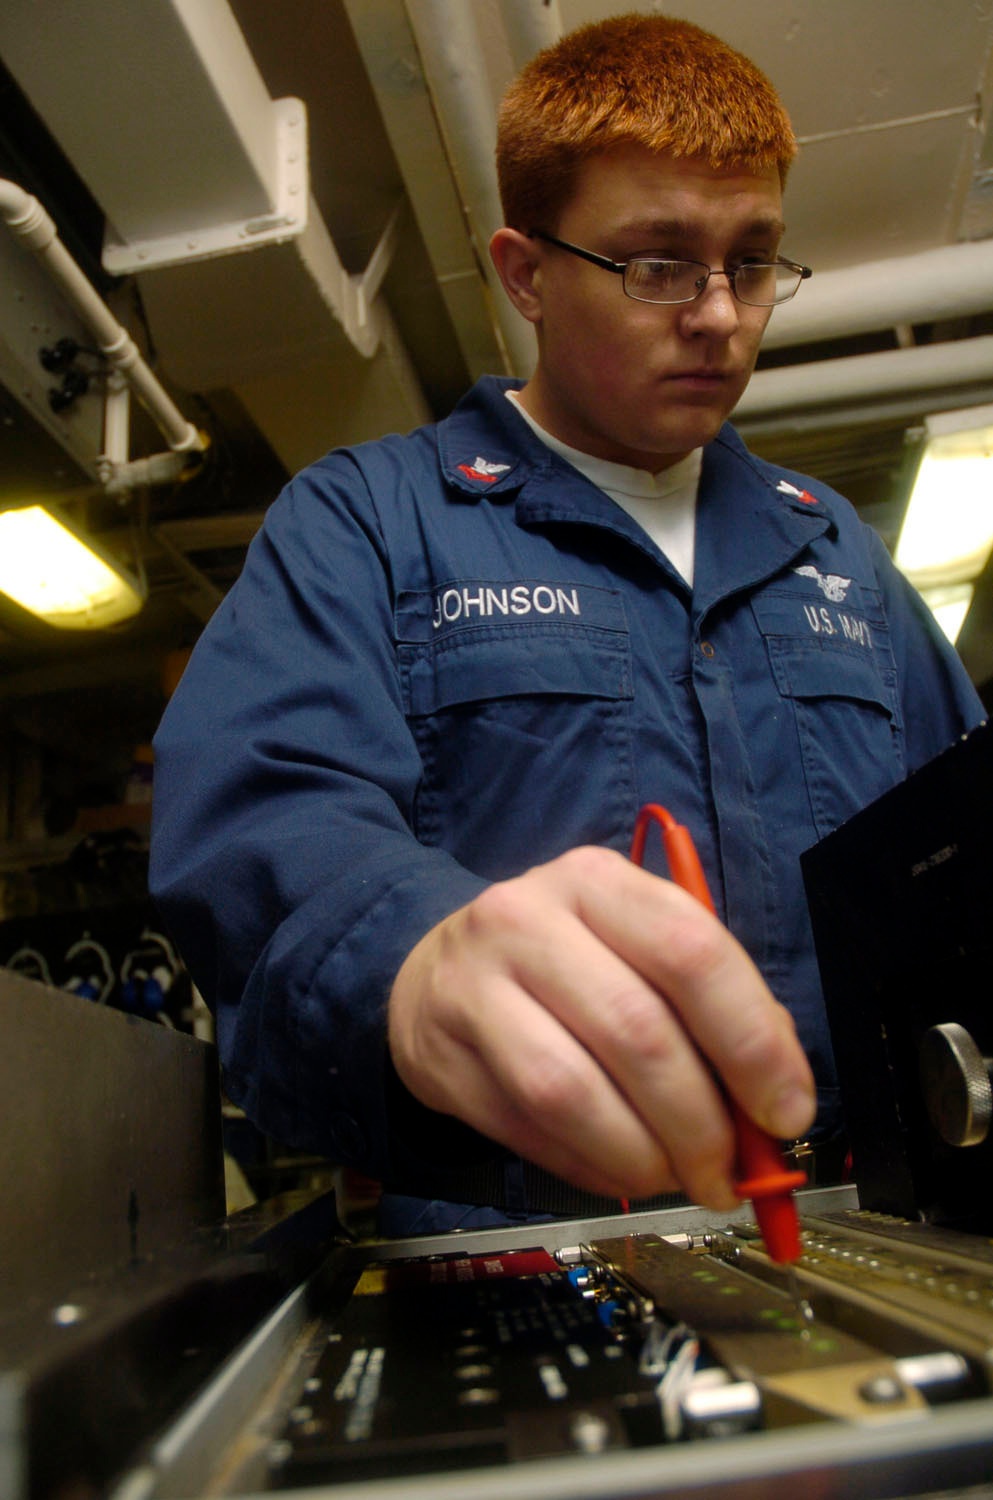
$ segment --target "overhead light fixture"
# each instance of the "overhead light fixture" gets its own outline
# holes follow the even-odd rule
[[[971,600],[972,584],[984,567],[993,548],[993,404],[930,416],[925,419],[923,450],[894,555],[896,563],[934,609],[942,605],[949,611],[941,624],[954,642]],[[952,605],[950,591],[957,597]]]
[[[145,590],[114,561],[38,503],[0,512],[0,590],[24,608],[55,627],[73,629],[97,629],[115,625],[135,615],[144,604]]]
[[[923,588],[920,592],[943,632],[953,644],[956,642],[972,602],[975,591],[974,584],[970,582],[954,585]]]

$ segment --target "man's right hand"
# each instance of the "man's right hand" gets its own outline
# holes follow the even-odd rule
[[[792,1138],[808,1130],[815,1112],[813,1080],[789,1015],[772,995],[744,950],[716,918],[686,892],[607,849],[586,846],[489,889],[433,928],[409,954],[394,982],[389,1009],[389,1041],[395,1068],[408,1089],[429,1108],[456,1116],[523,1157],[589,1192],[634,1199],[677,1189],[715,1209],[729,1210],[740,1201],[733,1187],[735,1140],[723,1088],[762,1127],[777,1138]]]

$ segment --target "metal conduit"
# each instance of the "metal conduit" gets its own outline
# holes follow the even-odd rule
[[[491,235],[504,223],[494,168],[496,131],[491,82],[486,72],[485,57],[476,16],[464,0],[407,0],[407,7],[445,143],[477,249],[481,270],[493,292],[493,314],[506,350],[511,373],[530,375],[536,355],[532,330],[509,303],[488,260],[487,247]]]
[[[993,386],[993,335],[964,340],[881,352],[766,370],[755,373],[733,416],[747,419],[813,408],[823,408],[846,401],[879,399],[899,393],[934,392],[937,401],[943,389],[986,382]]]
[[[835,270],[815,273],[793,300],[776,309],[765,335],[762,347],[773,348],[837,338],[909,324],[977,314],[993,310],[993,247],[988,240],[948,245],[902,257],[896,257]]]
[[[100,352],[116,370],[120,371],[155,421],[173,453],[203,452],[207,441],[182,415],[142,357],[130,335],[116,319],[60,241],[53,221],[37,199],[12,182],[0,179],[0,214],[10,230],[35,254],[96,339]]]
[[[553,44],[562,37],[563,29],[558,0],[503,0],[500,13],[515,72],[520,70],[537,52]]]

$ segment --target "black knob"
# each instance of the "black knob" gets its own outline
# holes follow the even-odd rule
[[[64,375],[60,387],[49,390],[49,406],[54,413],[59,414],[69,409],[89,389],[89,377],[84,371],[76,369],[68,369]]]
[[[69,368],[80,352],[80,346],[73,338],[65,337],[58,340],[54,346],[43,346],[39,351],[39,360],[43,368],[50,373],[61,373]]]

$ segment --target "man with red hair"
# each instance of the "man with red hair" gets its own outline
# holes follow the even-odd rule
[[[506,220],[490,250],[507,295],[536,332],[538,360],[527,382],[483,379],[439,425],[331,455],[296,478],[268,515],[240,580],[206,631],[158,735],[153,884],[199,986],[215,1007],[228,1090],[269,1134],[350,1162],[425,1202],[407,1199],[393,1229],[494,1221],[451,1204],[497,1204],[511,1216],[574,1205],[563,1183],[605,1200],[680,1190],[720,1210],[734,1205],[734,1137],[727,1097],[776,1137],[837,1130],[836,1082],[799,870],[799,853],[983,716],[961,666],[874,536],[831,489],[753,458],[726,420],[749,380],[769,315],[811,272],[782,254],[782,188],[796,144],[781,101],[755,65],[694,25],[635,14],[584,27],[534,59],[510,89],[500,114],[498,166]],[[637,868],[625,857],[639,805],[662,800],[694,834],[722,922],[655,870]]]

